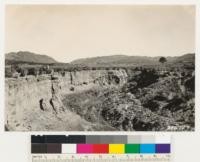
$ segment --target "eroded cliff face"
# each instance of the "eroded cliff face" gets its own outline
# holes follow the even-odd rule
[[[63,73],[50,75],[31,76],[16,78],[6,78],[5,88],[6,92],[6,129],[12,131],[47,131],[51,130],[58,131],[99,131],[112,131],[116,130],[127,131],[172,131],[194,130],[194,116],[195,112],[194,105],[194,82],[195,78],[194,73],[189,71],[183,74],[179,71],[175,72],[150,70],[144,69],[137,70],[125,69],[118,70],[89,70]]]
[[[119,70],[92,70],[88,71],[66,72],[62,75],[58,74],[55,74],[51,76],[43,75],[37,77],[33,76],[30,76],[18,78],[6,78],[5,87],[5,94],[6,100],[5,104],[6,108],[5,110],[6,116],[6,129],[11,130],[21,131],[34,130],[67,130],[93,130],[96,125],[89,123],[76,114],[70,111],[63,104],[62,102],[64,95],[79,92],[93,88],[100,87],[98,88],[111,87],[119,87],[123,85],[127,82],[127,75],[125,70],[121,69]],[[104,127],[103,129],[112,129]],[[101,126],[97,127],[102,130]]]

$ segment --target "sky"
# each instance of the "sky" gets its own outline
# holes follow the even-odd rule
[[[195,52],[195,6],[187,5],[121,5],[6,5],[5,30],[5,53],[11,52],[26,51],[47,55],[61,62],[69,62],[76,59],[83,58],[101,56],[113,55],[154,56],[177,56]]]

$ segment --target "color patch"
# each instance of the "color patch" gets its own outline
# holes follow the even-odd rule
[[[66,136],[64,135],[49,135],[45,137],[45,143],[58,143],[56,144],[61,143],[65,143],[66,139]]]
[[[47,145],[45,144],[32,144],[31,147],[31,153],[37,154],[38,153],[47,153]]]
[[[74,143],[81,144],[85,144],[86,142],[86,136],[84,135],[69,135],[67,139],[68,143]]]
[[[171,151],[170,144],[156,144],[156,153],[170,153]]]
[[[151,135],[145,135],[147,136],[142,136],[141,139],[141,144],[151,144],[155,143],[155,139],[156,141],[155,136]]]
[[[141,136],[137,135],[133,136],[128,136],[127,139],[128,137],[127,143],[130,144],[137,144],[141,143]]]
[[[77,150],[76,147],[77,149],[76,144],[62,144],[62,153],[70,153],[68,154],[73,153],[71,154],[76,153]]]
[[[99,144],[100,142],[100,140],[101,136],[97,135],[89,135],[87,136],[86,137],[86,143],[89,144]]]
[[[147,153],[151,154],[152,152],[154,154],[156,150],[155,149],[155,144],[141,144],[140,147],[140,153],[145,153],[143,154]]]
[[[171,143],[171,136],[159,135],[161,136],[156,136],[156,140],[155,143],[158,144],[167,144]]]
[[[112,154],[121,154],[125,153],[125,145],[123,144],[109,144],[109,153]]]
[[[93,153],[93,148],[92,144],[77,144],[77,153],[81,153],[79,154],[86,153]]]
[[[114,138],[113,137],[115,136],[109,135],[105,136],[107,135],[103,135],[101,136],[100,137],[100,142],[101,144],[105,144],[114,143]]]
[[[42,136],[36,135],[38,136],[32,135],[31,136],[31,141],[32,145],[34,143],[46,143],[45,141],[45,137],[47,136]]]
[[[140,144],[126,144],[125,147],[125,153],[140,153]]]
[[[61,150],[61,144],[47,144],[47,153],[51,153],[55,154],[63,152]]]
[[[113,144],[126,144],[127,142],[127,136],[119,135],[115,135],[117,136],[113,136]]]
[[[109,153],[109,144],[94,144],[93,147],[93,153],[100,153],[105,154]]]

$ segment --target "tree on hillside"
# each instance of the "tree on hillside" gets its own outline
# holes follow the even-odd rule
[[[165,57],[161,57],[159,60],[159,62],[163,64],[163,63],[167,62],[167,59]]]

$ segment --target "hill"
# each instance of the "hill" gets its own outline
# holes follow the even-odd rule
[[[44,55],[36,54],[31,52],[25,51],[20,51],[18,52],[11,52],[6,54],[5,57],[6,62],[20,62],[35,63],[57,63],[57,61],[50,57],[46,55]]]
[[[154,57],[140,56],[136,56],[118,55],[111,55],[113,56],[108,56],[96,57],[79,59],[72,61],[71,64],[83,64],[91,66],[108,65],[106,64],[115,65],[126,65],[130,64],[135,65],[149,65],[156,64],[160,63],[158,61],[161,56]],[[176,57],[166,57],[168,62],[193,62],[194,60],[195,55],[193,54],[187,54],[182,56]]]
[[[71,62],[73,64],[81,64],[94,65],[111,64],[118,64],[141,63],[146,63],[150,61],[153,62],[155,61],[155,58],[147,57],[135,56],[119,55],[111,55],[113,56],[108,56],[96,57],[88,58],[78,59]]]
[[[110,56],[103,56],[97,57],[83,58],[75,60],[68,64],[67,65],[76,66],[80,65],[87,66],[100,67],[106,66],[104,67],[111,66],[129,66],[140,65],[138,66],[147,65],[156,65],[160,64],[159,61],[160,56],[155,57],[139,56],[118,55],[112,55]],[[45,64],[52,64],[60,66],[61,65],[66,66],[66,64],[67,63],[61,63],[46,55],[41,55],[26,51],[20,51],[18,52],[12,52],[5,55],[5,58],[6,64],[20,63]],[[180,56],[170,57],[166,57],[168,63],[194,63],[195,59],[195,54],[190,53]]]
[[[188,54],[183,55],[179,57],[176,57],[178,58],[174,61],[179,62],[195,62],[195,54],[190,53]]]

